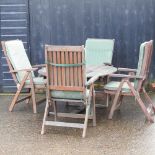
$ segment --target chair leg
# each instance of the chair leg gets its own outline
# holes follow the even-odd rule
[[[123,95],[121,95],[120,100],[120,105],[122,105],[123,101]]]
[[[44,134],[45,130],[45,124],[46,118],[48,114],[49,103],[47,98],[46,103],[45,110],[43,120],[41,132],[41,134]]]
[[[93,90],[92,96],[93,100],[92,99],[93,109],[93,126],[96,126],[96,112],[95,99],[95,94]]]
[[[85,116],[84,125],[82,137],[85,138],[86,134],[87,126],[88,122],[88,118],[90,111],[90,103],[87,103],[86,108],[86,112]]]
[[[21,82],[20,86],[18,88],[17,86],[17,91],[15,95],[9,108],[10,113],[13,109],[15,105],[19,95],[22,89],[29,74],[30,73],[26,73],[26,74]]]
[[[121,82],[119,87],[113,100],[113,103],[111,108],[110,111],[108,118],[108,119],[112,119],[114,111],[115,111],[117,104],[121,91],[122,88],[125,81],[123,79],[122,82]]]
[[[145,97],[151,106],[154,112],[155,112],[155,104],[154,106],[153,102],[150,97],[147,93],[144,87],[143,89],[142,89],[145,96]]]
[[[34,113],[37,113],[36,104],[35,91],[33,80],[32,75],[31,73],[29,77],[30,78],[31,90],[32,94],[32,98],[33,110]]]
[[[30,98],[26,99],[25,103],[26,101],[26,104],[28,104],[30,103],[30,100],[32,96]]]
[[[32,96],[31,89],[29,89],[30,97],[28,99],[27,98],[25,102],[27,103],[25,104],[29,104],[30,100]]]
[[[116,109],[120,108],[120,106],[121,106],[123,102],[122,103],[123,97],[123,95],[121,95],[118,101],[118,103],[116,107]]]
[[[109,103],[109,94],[106,94],[106,107],[108,107]]]
[[[21,91],[23,87],[20,87],[17,91],[13,99],[9,108],[9,110],[11,113],[15,105]]]
[[[148,112],[143,102],[139,96],[139,94],[135,94],[136,96],[136,100],[137,98],[138,104],[139,104],[141,108],[148,120],[148,121],[153,122],[154,122],[153,118],[151,116]]]
[[[35,91],[33,85],[31,89],[32,93],[32,99],[33,109],[33,113],[37,113],[36,102]]]
[[[153,123],[154,121],[150,114],[148,112],[141,98],[140,97],[139,93],[136,91],[129,81],[127,81],[127,82],[129,86],[137,101],[141,108],[148,120],[149,121]]]
[[[56,101],[53,101],[54,113],[54,120],[57,121],[57,108]]]

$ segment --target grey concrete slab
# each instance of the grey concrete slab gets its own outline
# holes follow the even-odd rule
[[[16,106],[13,112],[8,112],[8,107],[11,101],[12,96],[0,96],[0,155],[75,155],[88,155],[94,155],[155,155],[155,124],[151,124],[145,121],[145,117],[142,112],[139,106],[135,103],[133,98],[125,98],[123,102],[124,102],[120,110],[115,113],[113,120],[107,120],[109,108],[97,108],[97,126],[93,128],[90,120],[89,125],[87,132],[87,135],[85,139],[81,139],[82,131],[81,129],[66,128],[56,127],[47,127],[45,135],[40,134],[43,115],[45,103],[38,106],[38,113],[33,115],[32,110],[32,105],[28,105],[23,103],[16,105]]]

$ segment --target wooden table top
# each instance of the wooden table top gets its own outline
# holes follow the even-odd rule
[[[89,65],[91,66],[87,66],[86,69],[86,75],[88,78],[92,77],[96,75],[102,76],[106,76],[113,73],[117,71],[117,68],[112,66],[103,65],[99,65],[95,66],[97,65],[93,66],[95,65]],[[45,68],[40,68],[42,69],[38,70],[38,74],[43,75],[41,76],[46,76],[46,68],[44,67]]]

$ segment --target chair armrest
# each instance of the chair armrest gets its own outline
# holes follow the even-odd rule
[[[94,76],[87,81],[85,85],[86,86],[92,85],[95,81],[99,79],[100,76],[98,75],[96,75]]]
[[[118,71],[122,71],[131,72],[137,72],[137,69],[124,68],[118,68]]]
[[[40,64],[38,65],[34,65],[31,67],[46,67],[46,64]]]
[[[29,72],[37,70],[39,68],[32,68],[30,69],[26,69],[14,70],[10,70],[11,73],[16,73],[17,72],[24,71]]]
[[[144,79],[146,77],[140,76],[131,75],[121,74],[110,74],[109,77],[113,77],[122,78],[131,78],[134,79],[132,78],[137,79]]]

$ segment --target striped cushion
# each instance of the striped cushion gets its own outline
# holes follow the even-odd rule
[[[45,85],[46,83],[46,79],[45,79],[42,77],[34,77],[33,80],[34,84],[37,85]],[[30,80],[26,80],[26,84],[30,84]]]
[[[110,39],[90,39],[90,38],[86,40],[85,48],[86,56],[86,65],[100,65],[104,63],[110,63],[110,64],[112,63],[112,59],[114,46],[114,40]]]
[[[88,98],[89,94],[89,90],[86,91],[86,96],[83,96],[85,95],[81,92],[73,91],[51,91],[51,95],[53,98],[66,99],[76,99],[74,100],[78,99],[76,100]]]
[[[6,41],[5,43],[7,54],[11,62],[11,65],[12,63],[14,69],[17,70],[26,69],[30,69],[32,68],[28,58],[26,52],[24,48],[24,46],[21,40],[12,40],[10,41]],[[17,78],[19,81],[20,82],[24,77],[26,72],[25,71],[21,71],[17,73]],[[33,76],[34,78],[34,75],[32,72]]]

